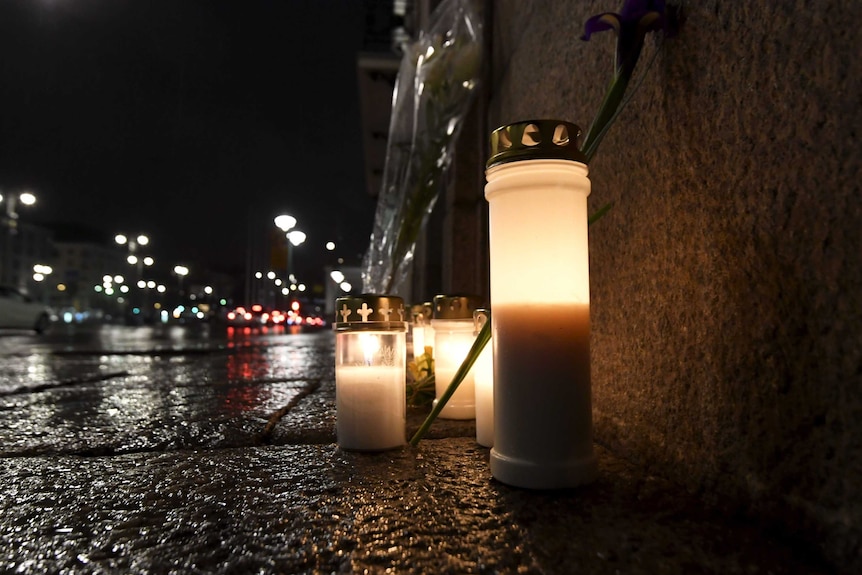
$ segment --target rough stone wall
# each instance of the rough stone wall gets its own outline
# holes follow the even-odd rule
[[[615,201],[609,214],[590,229],[594,429],[599,443],[723,507],[752,514],[808,540],[841,571],[862,572],[862,262],[862,150],[857,139],[862,125],[862,59],[859,51],[862,2],[847,0],[768,2],[715,0],[685,3],[687,18],[682,34],[665,45],[637,93],[609,133],[591,165],[591,211]],[[492,2],[493,60],[489,127],[531,118],[562,118],[588,127],[610,77],[614,46],[613,33],[603,33],[587,43],[578,39],[589,15],[619,9],[623,1],[505,0]]]

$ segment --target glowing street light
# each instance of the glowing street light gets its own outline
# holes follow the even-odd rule
[[[295,247],[301,245],[307,239],[307,235],[303,232],[299,230],[294,230],[287,233],[286,236],[289,242]]]
[[[123,234],[117,234],[115,237],[115,242],[120,245],[128,245],[130,251],[134,252],[137,246],[146,246],[149,242],[149,237],[141,233],[135,238],[129,238]]]
[[[283,231],[287,232],[295,226],[297,222],[296,218],[286,214],[282,214],[274,218],[274,222],[276,226]]]
[[[35,282],[41,282],[45,280],[45,278],[53,272],[53,268],[51,266],[39,264],[35,264],[33,267],[33,273],[32,277]]]
[[[179,291],[179,295],[182,296],[183,294],[183,280],[185,276],[189,274],[189,268],[185,266],[181,265],[177,265],[172,269],[178,278]]]
[[[293,264],[293,252],[292,247],[296,247],[303,243],[307,239],[307,235],[303,232],[295,228],[297,221],[295,217],[285,214],[281,214],[274,219],[275,226],[285,232],[287,256],[285,274],[289,281],[294,281],[292,272]]]
[[[24,192],[19,195],[19,199],[22,204],[29,206],[36,204],[36,196],[29,192]]]
[[[139,234],[134,237],[129,237],[124,234],[120,233],[115,235],[115,243],[122,246],[127,246],[128,252],[126,260],[129,265],[135,266],[137,284],[140,288],[140,282],[142,279],[144,265],[151,266],[154,262],[152,258],[148,256],[143,258],[139,257],[138,254],[140,247],[149,245],[150,239],[146,234]]]
[[[17,220],[18,216],[15,210],[17,202],[30,207],[36,203],[36,196],[30,192],[25,191],[18,193],[5,194],[0,193],[0,203],[5,203],[6,213],[7,217],[12,220]]]
[[[14,277],[11,270],[12,264],[12,251],[13,237],[17,234],[18,216],[15,205],[19,202],[26,206],[31,206],[36,203],[36,199],[35,195],[27,191],[14,193],[0,194],[0,203],[4,204],[6,217],[4,222],[7,228],[7,236],[4,252],[0,279],[4,283],[10,284],[14,282]]]
[[[290,245],[288,246],[288,280],[295,283],[296,279],[293,273],[293,251],[290,246],[297,247],[306,241],[307,235],[300,230],[294,229],[286,234],[286,237]]]

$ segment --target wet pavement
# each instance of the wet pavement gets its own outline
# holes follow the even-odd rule
[[[573,491],[535,492],[510,488],[490,478],[487,450],[475,444],[473,423],[438,420],[420,446],[376,454],[344,452],[335,446],[334,339],[331,333],[233,332],[217,326],[105,327],[84,329],[59,326],[45,337],[7,331],[0,335],[0,573],[830,573],[811,546],[742,518],[724,515],[673,485],[644,473],[597,446],[601,473],[595,484]],[[409,434],[419,426],[427,411],[411,408],[408,419]]]

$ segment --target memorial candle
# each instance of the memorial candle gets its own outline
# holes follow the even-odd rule
[[[424,320],[423,339],[424,347],[432,347],[431,355],[434,356],[433,349],[435,342],[435,337],[434,330],[430,322],[433,315],[433,302],[424,302],[422,305],[422,312]]]
[[[589,277],[587,233],[587,197],[591,191],[587,167],[577,146],[578,126],[557,120],[537,120],[508,125],[494,131],[491,138],[492,153],[487,165],[485,195],[489,203],[491,315],[494,374],[494,444],[490,458],[492,476],[505,483],[526,488],[566,488],[593,481],[597,472],[592,439],[589,340]]]
[[[422,304],[413,306],[411,315],[412,315],[411,329],[413,358],[416,362],[425,352],[426,341],[425,338],[425,329],[428,322],[424,312],[424,307]]]
[[[399,297],[367,295],[339,298],[336,304],[336,430],[338,445],[344,449],[367,450],[382,450],[400,446],[406,443],[406,335],[407,324],[404,320],[403,301]]]
[[[476,412],[476,442],[485,447],[492,447],[494,438],[494,414],[493,391],[494,383],[493,378],[492,345],[486,345],[477,359],[472,369],[474,377]],[[476,309],[474,313],[474,336],[478,336],[479,331],[488,320],[488,309]]]
[[[473,312],[481,303],[481,298],[473,295],[439,295],[434,298],[434,308],[431,323],[434,330],[434,337],[436,402],[445,392],[469,352],[475,338],[473,334]],[[473,419],[476,415],[473,369],[466,376],[440,412],[439,417],[446,419]]]

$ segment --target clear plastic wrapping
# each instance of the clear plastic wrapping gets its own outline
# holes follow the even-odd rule
[[[450,166],[454,145],[478,84],[482,54],[482,27],[478,2],[474,0],[444,0],[432,14],[429,30],[421,32],[418,40],[407,46],[399,70],[393,97],[384,173],[368,250],[365,255],[362,268],[363,288],[364,293],[399,293],[411,270],[416,242],[432,211],[439,194],[443,177]]]

